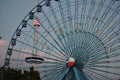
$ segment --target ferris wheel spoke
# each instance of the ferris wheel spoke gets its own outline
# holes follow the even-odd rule
[[[70,2],[71,4],[70,0],[66,0],[67,12],[68,16],[67,14],[68,19],[67,17],[68,21],[68,25],[66,25],[66,26],[68,32],[66,33],[70,35],[70,31],[71,33],[73,31],[72,20],[71,9]],[[68,38],[72,36],[70,36],[66,38],[70,39]]]
[[[87,62],[87,65],[91,65],[98,64],[102,64],[105,62],[104,61],[99,63],[99,61],[103,60],[101,59],[96,59],[98,58],[90,60]],[[111,62],[107,61],[105,63],[109,63],[108,64]],[[107,59],[109,59],[108,57]]]
[[[54,77],[54,79],[59,78],[57,77],[61,74],[58,70],[60,69],[57,70],[57,68],[54,68],[45,70],[41,71],[44,72],[42,75],[46,75],[49,79]],[[48,76],[49,74],[50,76]],[[54,72],[53,73],[53,71],[54,71]],[[51,75],[51,74],[52,74],[53,75]]]
[[[104,55],[105,58],[109,58],[107,54],[104,50],[100,49],[101,50],[92,51],[94,52],[89,52],[88,57],[89,55],[89,60],[99,59],[98,58],[98,56],[100,60]],[[97,53],[98,51],[99,53],[100,54]]]
[[[91,80],[98,79],[96,80],[100,80],[102,79],[97,76],[96,75],[95,73],[91,73],[90,71],[85,70],[86,76],[87,74],[90,78],[91,76]]]
[[[115,33],[113,33],[106,36],[105,40],[104,40],[104,42],[106,45],[110,45],[111,43],[110,43],[110,40],[114,42],[114,41],[118,41],[119,42],[120,40],[117,38],[117,35]],[[113,40],[114,40],[114,41]]]
[[[13,49],[13,51],[19,52],[24,54],[33,55],[33,53],[27,52],[21,50]]]
[[[100,57],[99,58],[103,56],[106,56],[107,58],[107,52],[106,54],[105,50],[101,49],[98,50],[91,53],[89,53],[89,60],[94,59],[96,59],[96,57]],[[99,54],[96,53],[99,52]],[[92,53],[93,53],[93,54],[92,55]],[[96,54],[97,54],[97,55],[96,56]]]
[[[87,48],[92,47],[93,48],[94,47],[94,49],[97,49],[95,48],[99,46],[96,46],[95,45],[97,44],[98,45],[98,43],[95,44],[93,47],[93,45],[89,45],[88,43],[88,46],[83,45],[85,44],[88,40],[90,44],[94,44],[92,43],[96,41],[93,39],[92,38],[94,37],[90,37],[90,35],[87,35],[86,34],[85,32],[84,34],[84,35],[82,35],[80,33],[79,36],[82,36],[78,38],[82,41],[84,41],[82,45],[80,42],[81,45],[86,47]],[[84,40],[84,37],[85,34],[86,36],[88,36],[88,39],[85,38]],[[81,38],[82,38],[82,39],[81,40]]]
[[[120,56],[120,55],[112,54],[110,55],[108,55],[104,56],[106,55],[99,57],[98,62],[99,64],[99,61],[104,60],[107,60],[108,64],[109,63],[108,59],[111,59],[116,57]],[[119,59],[115,60],[112,61],[110,60],[111,64],[113,61],[115,63],[119,61]],[[98,58],[96,58],[92,59],[90,60],[92,61],[96,61],[94,60]],[[104,61],[100,62],[103,63]],[[105,62],[106,62],[107,61],[105,61]]]
[[[52,49],[51,52],[47,52],[51,54],[52,53],[54,53],[54,57],[58,58],[59,56],[59,59],[64,60],[66,60],[66,57],[60,53],[59,53],[56,51]]]
[[[22,64],[26,63],[25,62],[25,60],[21,59],[17,59],[13,58],[12,57],[11,62],[15,63],[11,65],[11,66],[19,68],[22,68]],[[28,68],[27,66],[26,69]],[[18,64],[15,64],[16,63]]]
[[[108,55],[110,60],[112,58],[119,57],[120,55],[117,53],[119,52],[116,52]],[[114,60],[113,59],[113,61],[114,61]]]
[[[41,76],[43,77],[40,77],[46,79],[44,80],[49,80],[54,79],[55,76],[50,74],[53,74],[52,70],[51,72],[46,72],[48,71],[44,72]]]
[[[105,64],[110,63],[108,64],[113,63],[119,63],[120,61],[120,59],[116,59],[118,60],[109,60],[99,61],[95,63],[98,64]]]
[[[117,21],[116,19],[116,23],[115,21],[110,27],[106,27],[108,26],[108,24],[112,22],[115,17],[120,13],[118,12],[113,12],[113,13],[109,19],[106,21],[108,21],[110,22],[105,24],[104,23],[103,29],[103,33],[101,35],[103,38],[103,40],[107,38],[105,37],[108,36],[112,30],[114,30],[118,25],[119,27],[120,21],[120,17]],[[119,7],[116,9],[120,9],[120,5]],[[112,17],[112,18],[111,19],[111,17]]]
[[[82,47],[85,47],[86,50],[88,48],[89,51],[89,48],[88,47],[90,47],[93,48],[93,42],[95,42],[95,40],[92,39],[92,37],[90,37],[90,35],[86,35],[86,34],[84,34],[82,35],[82,41],[84,42],[81,44]],[[84,36],[87,36],[87,39],[86,38],[84,38]],[[91,39],[91,41],[89,41],[88,39]],[[86,44],[89,41],[89,44]],[[94,46],[95,48],[97,48]],[[84,39],[85,39],[85,40]],[[85,44],[85,45],[84,45]],[[86,46],[85,46],[86,45]],[[91,51],[92,52],[92,51]]]
[[[51,28],[53,29],[54,33],[56,33],[55,30],[52,25],[50,21],[46,15],[44,11],[42,11],[48,22]],[[50,32],[49,34],[54,41],[60,48],[62,51],[66,52],[60,44],[56,41],[52,35],[50,35]],[[65,54],[64,53],[64,55],[65,55]]]
[[[65,36],[67,40],[67,42],[66,42],[66,49],[72,43],[70,42],[70,36],[69,35],[70,35],[70,26],[72,28],[71,20],[69,21],[69,18],[68,18],[68,25],[67,25],[67,22],[64,22],[64,29],[65,29],[65,33],[66,35]],[[70,2],[68,0],[66,1],[66,5],[67,5],[67,10],[68,11],[67,14],[68,14],[68,17],[71,17],[71,11],[70,11]],[[65,18],[64,18],[65,16],[64,13],[62,13],[61,11],[63,11],[63,9],[62,7],[61,4],[59,4],[59,9],[61,9],[60,13],[61,13],[61,16],[62,16],[62,20],[64,20]],[[70,53],[70,51],[68,50],[68,53]],[[68,2],[69,2],[69,3]],[[70,55],[70,54],[69,55]]]
[[[84,73],[89,80],[94,80],[88,73],[84,72]]]
[[[112,41],[110,45],[109,43],[110,47],[110,51],[111,53],[117,51],[119,51],[120,47],[120,46],[116,44],[120,44],[119,41],[120,43],[120,39],[118,37],[117,39],[113,39],[112,38],[113,42]],[[115,43],[114,45],[111,44]],[[111,47],[111,45],[112,45],[112,46]],[[116,45],[116,46],[115,47],[115,45]]]
[[[103,74],[101,74],[89,69],[86,69],[87,71],[91,73],[102,77],[108,80],[112,80],[112,79],[108,77]]]
[[[45,59],[44,63],[49,64],[58,64],[56,65],[60,64],[58,65],[63,65],[64,62],[66,62],[55,58],[50,57],[52,58],[45,57]],[[49,65],[48,64],[48,66],[49,66]]]
[[[117,46],[119,43],[120,42],[120,39],[116,36],[114,38],[111,38],[111,41],[109,41],[105,44],[107,47],[106,47],[106,50],[108,53],[111,53],[119,50],[118,48],[119,48],[119,46]],[[113,37],[113,36],[110,36]],[[115,43],[113,44],[113,43]],[[116,34],[115,34],[116,35]],[[112,41],[112,42],[111,42]],[[116,45],[116,46],[115,45]],[[115,49],[116,48],[116,49]],[[118,50],[117,49],[118,49]]]
[[[94,68],[90,67],[88,68],[94,70],[101,72],[106,73],[113,75],[118,75],[119,77],[120,74],[118,73],[108,71],[100,69],[97,69],[95,66]]]
[[[18,61],[25,62],[25,60],[21,59],[11,59],[11,61]]]
[[[68,41],[69,43],[67,47],[68,50],[70,55],[71,55],[71,51],[73,50],[74,44],[73,46],[74,42],[71,42],[75,40],[73,40],[74,36],[71,34],[69,34],[68,37],[69,40]],[[70,36],[71,36],[71,37],[70,38]]]
[[[75,14],[74,27],[75,27],[78,22],[78,11],[79,5],[78,4],[78,0],[75,0],[75,13],[73,14]]]
[[[56,66],[54,73],[52,77],[54,77],[54,79],[58,79],[60,75],[61,75],[64,70],[63,71],[62,67],[58,67],[58,69]],[[54,76],[55,75],[57,76]]]
[[[65,21],[65,17],[66,17],[63,12],[64,12],[62,7],[61,3],[62,2],[58,3],[58,5],[60,13],[63,23],[64,34],[64,38],[66,39],[64,39],[67,44],[66,47],[68,47],[70,43],[69,40],[68,31],[67,26],[67,22]],[[67,40],[67,41],[66,42],[66,40]]]
[[[70,7],[70,5],[72,5],[72,2],[70,2],[70,0],[66,0],[67,10],[68,11],[68,23],[69,25],[68,24],[69,32],[70,32],[70,36],[71,36],[71,41],[70,41],[71,45],[73,47],[69,48],[70,54],[72,54],[72,52],[71,51],[73,51],[72,48],[74,49],[76,45],[76,39],[77,37],[76,37],[76,32],[75,31],[77,28],[76,27],[77,24],[78,24],[78,17],[75,16],[78,16],[78,1],[77,0],[75,0],[75,7],[72,6]],[[75,13],[72,13],[72,9],[75,9]],[[74,17],[71,16],[74,15]],[[71,3],[71,4],[70,3]],[[71,35],[72,35],[72,36]],[[73,40],[72,40],[73,39]]]
[[[98,5],[97,10],[95,12],[94,16],[91,20],[90,25],[90,31],[93,32],[94,30],[92,26],[94,26],[94,24],[95,24],[97,20],[96,20],[98,16],[101,12],[104,4],[105,2],[105,0],[101,0],[101,1]]]
[[[95,57],[99,55],[100,56],[104,55],[105,53],[106,55],[105,50],[99,49],[100,48],[96,49],[92,52],[89,53],[89,57],[90,56],[89,58],[95,58]],[[96,56],[97,52],[99,52],[99,54],[97,55]],[[103,47],[103,49],[104,49],[104,48]],[[95,52],[95,50],[96,50],[96,51]],[[92,55],[92,53],[93,53],[93,54]]]
[[[112,24],[114,25],[108,28],[107,27],[114,19],[119,13],[119,12],[113,12],[111,16],[110,16],[108,20],[105,20],[107,21],[103,23],[106,23],[102,26],[101,27],[102,22],[100,25],[100,26],[103,30],[103,33],[107,32],[105,31],[109,29],[110,30],[115,30],[111,28],[115,28],[115,24]],[[118,11],[120,10],[120,5],[116,8]],[[110,31],[107,31],[108,35],[109,33],[108,32]],[[118,19],[118,21],[119,21],[119,20]],[[104,33],[104,35],[105,35],[105,34]],[[118,9],[119,9],[119,10],[118,10]]]
[[[59,59],[63,60],[63,58],[61,58],[53,54],[50,54],[38,48],[36,48],[38,50],[45,53],[46,54],[48,54]],[[34,48],[33,46],[23,42],[16,40],[19,42],[32,48]],[[22,51],[14,50],[16,51],[29,54],[31,53],[29,53]],[[31,54],[32,56],[33,54],[34,53]],[[37,54],[37,56],[38,56],[38,55]]]
[[[94,59],[89,60],[89,58],[86,65],[90,65],[99,64],[100,59],[94,58],[96,59]],[[109,63],[109,62],[110,61],[106,62]],[[108,57],[108,59],[109,59],[109,58]],[[101,60],[102,60],[102,59],[101,58]]]
[[[110,36],[114,38],[111,38],[111,41],[108,41],[105,45],[108,47],[106,48],[108,53],[116,51],[117,49],[119,50],[118,48],[119,48],[119,46],[117,46],[117,44],[119,44],[120,40],[117,36],[114,37],[113,36]],[[116,35],[116,34],[115,34]],[[112,41],[112,42],[111,42]],[[114,43],[114,44],[113,44]],[[115,45],[116,45],[116,46]],[[118,48],[117,47],[118,47]],[[116,49],[115,49],[116,48]]]
[[[70,2],[71,4],[70,0],[66,0],[67,10],[67,15],[68,13],[67,18],[68,16],[67,20],[68,18],[67,22],[68,20],[68,26],[67,27],[69,36],[70,35],[71,35],[71,33],[74,34],[73,25],[73,21],[71,9]],[[73,40],[74,40],[74,39],[73,38]],[[71,36],[70,36],[70,37],[71,37]]]
[[[101,58],[97,57],[96,58],[90,59],[88,59],[87,63],[90,64],[96,64],[94,63],[98,64],[98,62],[102,60]],[[109,59],[109,57],[107,55],[105,59]],[[108,62],[109,64],[109,61]]]
[[[62,68],[61,70],[62,66],[61,65],[61,69],[59,66],[55,65],[52,66],[54,67],[47,65],[45,66],[40,66],[42,67],[38,66],[38,68],[40,68],[45,67],[46,69],[40,71],[44,74],[41,75],[49,75],[54,74],[51,76],[49,77],[53,77],[54,76],[55,79],[57,77],[58,79],[58,77],[61,73]]]
[[[58,39],[62,45],[64,49],[65,52],[69,55],[69,52],[68,51],[66,51],[65,47],[68,44],[66,43],[65,38],[63,38],[64,39],[64,42],[60,39],[60,36],[63,32],[58,31],[58,30],[63,30],[60,28],[57,30],[57,32],[55,31],[55,33]],[[58,19],[55,13],[55,12],[52,5],[50,6],[50,9],[54,17],[55,21],[59,27],[61,24],[58,22]],[[57,33],[57,32],[59,32]],[[59,33],[59,34],[58,33]],[[58,35],[57,35],[58,34]]]
[[[39,71],[46,72],[44,71],[51,72],[53,69],[55,73],[56,71],[57,73],[57,68],[58,70],[59,72],[59,70],[56,65],[57,64],[49,64],[49,65],[37,66],[35,67],[38,69],[42,68],[46,68],[47,69],[41,70]]]
[[[70,69],[71,68],[67,68],[63,70],[60,70],[58,76],[57,74],[56,79],[62,80],[65,79],[65,78],[68,73]],[[63,75],[60,75],[61,74]]]
[[[56,75],[56,79],[61,80],[65,79],[66,76],[69,71],[69,69],[67,68],[63,70],[61,70],[59,71],[57,77]],[[61,74],[63,75],[60,75]]]
[[[114,2],[111,0],[106,8],[105,12],[103,14],[100,18],[101,21],[99,21],[97,20],[96,23],[93,25],[93,27],[95,31],[95,27],[99,26],[100,27],[102,25],[102,22],[105,22],[105,19],[110,12],[112,5],[114,5]],[[101,22],[101,21],[103,21]],[[107,20],[108,21],[108,20]],[[101,23],[100,22],[101,22]],[[102,27],[101,28],[102,28]]]
[[[91,43],[88,45],[93,48],[93,50],[98,50],[96,51],[97,52],[97,51],[102,51],[102,49],[104,50],[105,49],[104,44],[102,42],[96,40],[94,41],[94,44]],[[90,45],[91,44],[91,45]],[[92,52],[91,53],[92,53]]]
[[[90,24],[87,23],[90,23],[90,20],[95,8],[95,6],[96,0],[92,0],[90,5],[88,15],[87,13],[86,23],[85,21],[86,25],[85,26],[86,30],[89,30],[89,27],[86,27]]]
[[[61,71],[57,68],[55,67],[57,66],[52,66],[48,67],[50,66],[45,66],[46,69],[44,70],[40,70],[40,72],[44,73],[40,76],[45,75],[52,75],[53,78],[53,76],[56,77],[59,73],[60,75],[59,71]],[[41,66],[40,66],[36,68],[39,69],[44,68],[44,65],[43,67]],[[54,72],[53,73],[53,71],[54,71]],[[52,72],[52,73],[51,74],[51,72]]]
[[[95,59],[99,57],[100,60],[102,56],[103,57],[104,55],[105,58],[109,58],[107,54],[106,52],[105,54],[105,51],[101,49],[102,50],[97,51],[100,53],[97,55],[96,56],[97,52],[94,52],[93,55],[89,55],[89,60],[91,60]]]
[[[39,69],[42,68],[46,68],[46,71],[50,69],[58,69],[59,72],[58,66],[60,68],[61,67],[63,67],[58,65],[64,65],[62,64],[59,62],[60,63],[54,62],[46,62],[46,60],[44,64],[49,64],[47,65],[41,65],[43,66],[39,65],[35,67]]]
[[[104,69],[106,68],[110,69],[108,68],[115,69],[119,69],[120,67],[120,66],[114,66],[103,64],[105,65],[94,65],[91,67],[95,68],[93,67],[98,68]],[[120,74],[119,73],[119,75],[120,75]]]
[[[52,43],[47,39],[39,32],[37,31],[38,34],[43,38],[52,46],[56,49],[62,54],[67,57],[65,54],[66,53],[64,53],[60,50]],[[33,28],[30,24],[28,25],[32,28]]]
[[[51,58],[46,56],[43,58],[50,60],[54,60],[60,62],[64,62],[63,58],[61,58],[52,54],[51,54],[44,52],[50,56],[53,56]],[[12,50],[18,52],[25,54],[31,55],[32,57],[33,53],[23,51],[15,49]],[[37,54],[38,57],[41,57],[41,55]]]
[[[48,77],[49,78],[54,76],[55,77],[56,76],[55,73],[57,74],[56,70],[55,72],[56,69],[55,69],[51,68],[53,69],[48,69],[40,71],[40,72],[44,73],[40,75],[43,77]],[[53,73],[53,71],[54,71],[54,72]],[[53,74],[54,74],[54,75],[53,76]]]
[[[85,22],[85,17],[86,13],[84,12],[86,12],[87,0],[82,0],[83,3],[82,6],[81,18],[80,23],[82,23],[83,30],[84,28],[85,30],[84,20]]]
[[[118,52],[117,52],[119,50],[119,47],[117,47],[118,49],[115,50],[114,49],[112,50],[111,48],[111,53],[104,55],[101,54],[100,55],[97,55],[102,57],[99,57],[99,60],[102,60],[102,59],[108,59],[108,58],[110,59],[114,57],[118,57],[119,55],[117,54]],[[112,53],[113,50],[115,51],[115,53]],[[96,56],[95,56],[96,57]],[[96,59],[96,58],[95,58]]]
[[[57,17],[52,5],[51,4],[50,8],[55,20],[58,26],[60,26],[60,24]],[[56,35],[59,40],[64,48],[65,51],[65,45],[67,45],[63,43],[58,35]],[[56,31],[55,33],[57,34]]]
[[[59,4],[58,2],[58,5],[60,13],[64,26],[65,28],[66,25],[66,21],[65,23],[64,17],[65,17],[63,13],[63,9],[61,5],[61,1]]]
[[[98,49],[99,47],[98,46],[98,42],[95,48],[95,46],[90,45],[90,46],[86,44],[85,49],[91,50],[88,48],[92,48],[90,47],[92,46],[94,50],[94,48]],[[84,42],[81,43],[85,44],[87,41],[87,39],[85,39]],[[87,38],[90,39],[91,39],[93,38],[88,36]],[[90,51],[92,55],[94,51],[92,49],[92,52]],[[80,42],[76,42],[79,44],[81,41],[83,40],[79,40]],[[84,45],[78,45],[78,46],[83,46],[84,48]],[[90,42],[91,45],[93,43],[93,42]],[[93,40],[94,41],[95,43],[95,40]],[[83,37],[82,39],[84,39]],[[75,47],[77,48],[77,46]],[[87,36],[87,35],[86,34],[86,36]],[[82,36],[81,35],[81,37],[82,37]],[[80,37],[80,39],[81,39],[81,38]],[[87,47],[86,48],[86,46],[87,46]],[[96,50],[96,52],[97,52],[97,51]],[[89,52],[89,54],[90,54],[90,53]]]
[[[55,58],[44,57],[45,59],[47,59],[47,60],[52,60],[52,61],[44,61],[44,63],[48,63],[49,64],[50,63],[50,64],[57,64],[57,62],[60,64],[60,61],[62,65],[63,62],[66,62]],[[56,61],[58,61],[56,62]]]
[[[71,9],[70,2],[71,4],[70,0],[66,0],[67,10],[68,17],[69,17],[73,16],[71,14]]]
[[[86,49],[83,50],[81,47],[80,50],[77,51],[77,52],[73,51],[76,53],[80,53],[78,54],[73,54],[72,56],[76,57],[76,58],[80,59],[80,63],[81,62],[87,62],[88,60],[88,56],[86,52],[84,50]],[[80,52],[81,50],[81,53],[78,52]],[[79,63],[79,60],[77,60],[78,61]]]
[[[41,66],[41,67],[46,67],[46,70],[48,68],[56,69],[56,71],[61,72],[64,69],[63,66],[65,66],[65,64],[62,64],[63,63],[49,64],[49,65]],[[51,67],[50,65],[52,65]],[[54,66],[52,67],[52,66]],[[57,70],[57,69],[59,69]],[[54,67],[54,68],[53,68]]]
[[[53,40],[57,42],[54,38],[49,32],[42,24],[41,22],[41,25],[45,30],[48,34],[49,36],[50,34],[50,36]],[[65,57],[67,55],[63,53],[62,53]],[[66,52],[65,49],[64,52]]]
[[[82,40],[83,35],[82,34],[80,38],[80,33],[77,33],[78,39],[75,40],[77,40],[76,44],[76,48],[80,49],[78,48],[82,47],[81,43],[80,43]]]

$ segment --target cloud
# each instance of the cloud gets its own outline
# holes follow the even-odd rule
[[[7,50],[8,45],[8,41],[4,40],[0,40],[0,67],[3,66],[5,57]]]
[[[7,44],[9,43],[5,40],[0,40],[0,47],[3,46],[9,45]]]

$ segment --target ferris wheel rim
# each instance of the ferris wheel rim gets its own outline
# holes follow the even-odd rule
[[[59,74],[63,72],[63,76],[58,76],[62,78],[60,79],[63,79],[67,73],[72,72],[77,73],[75,74],[74,74],[78,80],[80,76],[78,76],[79,72],[78,73],[76,68],[75,68],[77,64],[76,64],[74,68],[72,65],[73,69],[74,70],[69,70],[68,68],[64,67],[63,66],[63,70],[64,70],[66,71],[61,71],[62,67],[60,66],[66,65],[64,66],[68,65],[66,63],[67,59],[70,59],[68,58],[72,56],[68,53],[73,50],[71,48],[70,44],[68,47],[70,46],[70,47],[67,52],[65,49],[67,49],[62,46],[62,45],[66,44],[64,42],[63,44],[58,41],[59,39],[63,39],[65,42],[64,38],[65,39],[64,37],[73,35],[73,39],[75,35],[78,36],[80,35],[73,34],[74,32],[67,33],[61,36],[58,36],[61,38],[55,38],[56,39],[58,40],[54,40],[54,38],[51,39],[53,39],[55,42],[53,45],[52,42],[50,42],[48,38],[45,37],[54,37],[50,35],[54,33],[51,32],[53,31],[49,32],[51,30],[47,30],[48,32],[43,36],[43,43],[47,42],[49,43],[45,43],[53,46],[51,47],[54,48],[58,49],[57,50],[53,50],[48,47],[48,45],[41,44],[43,45],[49,49],[49,51],[53,51],[57,53],[57,51],[60,52],[59,56],[48,52],[46,53],[50,55],[46,55],[46,59],[44,60],[45,56],[43,57],[33,56],[31,55],[34,55],[29,52],[32,57],[26,57],[25,60],[28,64],[29,63],[34,64],[32,63],[38,64],[36,63],[40,64],[42,63],[44,67],[45,67],[49,70],[52,70],[51,68],[52,66],[56,64],[58,64],[58,67],[60,67],[60,69],[59,68],[58,71],[60,70],[60,72],[59,73]],[[86,69],[87,68],[86,72],[93,72],[94,74],[98,71],[92,71],[94,70],[98,70],[100,72],[109,73],[115,75],[120,75],[119,73],[117,74],[113,72],[107,71],[106,68],[113,68],[113,67],[118,69],[120,68],[115,65],[115,67],[111,65],[109,67],[109,63],[113,63],[112,62],[108,60],[108,62],[106,61],[107,64],[105,65],[101,65],[97,64],[100,62],[102,63],[106,62],[103,60],[103,61],[100,59],[106,59],[106,60],[112,57],[108,57],[114,55],[112,54],[114,53],[108,54],[110,50],[109,48],[107,53],[107,51],[105,47],[106,52],[106,56],[99,53],[98,56],[97,56],[94,55],[98,53],[93,54],[91,53],[92,55],[90,56],[96,56],[94,57],[93,57],[94,59],[91,58],[90,60],[91,60],[89,64],[84,67],[84,66],[80,66],[83,70],[84,73],[84,68]],[[20,37],[18,36],[21,36],[22,30],[22,28],[26,27],[26,23],[30,20],[28,17],[30,12],[36,13],[36,11],[34,10],[39,4],[40,6],[42,2],[43,2],[45,1],[41,1],[41,2],[30,11],[22,21],[16,30],[16,32],[14,33],[12,38],[8,47],[8,51],[6,51],[10,53],[8,54],[6,54],[6,58],[5,60],[6,62],[10,60],[9,57],[10,56],[12,55],[12,51],[15,51],[13,50],[15,45],[17,44],[16,41],[20,42],[20,41],[16,39]],[[91,34],[99,40],[101,40],[98,36],[97,31],[93,33],[90,33]],[[99,56],[100,56],[102,57],[97,60],[101,60],[99,61],[94,61],[96,58],[94,58]],[[55,58],[51,59],[47,57],[49,56],[53,56],[57,58]],[[80,34],[81,30],[76,30],[76,33]],[[50,67],[50,68],[47,68],[49,67],[44,65],[48,63],[49,63]],[[85,75],[90,78],[89,75],[92,75],[86,73]],[[43,51],[42,49],[38,48],[36,48],[39,51]],[[29,45],[29,47],[35,48],[36,47]],[[37,30],[37,33],[41,36],[43,35],[41,34],[40,34]],[[42,70],[45,71],[43,75],[44,78],[45,74],[46,70]],[[79,48],[77,45],[77,43],[75,43],[75,47],[76,46]],[[34,31],[34,27],[31,26],[31,27]],[[104,76],[104,78],[108,79],[109,78]],[[54,79],[56,78],[57,80],[58,74]],[[67,19],[63,21],[67,21],[68,18],[65,18]],[[23,24],[23,25],[20,29],[21,24]],[[30,37],[28,38],[33,39],[33,37]],[[56,44],[58,45],[57,47],[54,45]],[[94,63],[92,62],[96,62],[95,66]],[[57,60],[55,61],[51,62],[53,61],[51,60]],[[6,66],[10,64],[5,64]],[[53,75],[51,76],[50,76],[51,78],[49,79],[51,79]],[[85,76],[83,75],[81,78],[82,78]],[[73,41],[69,41],[68,43],[71,42]],[[90,65],[93,65],[91,68]],[[98,67],[101,67],[100,70]],[[56,0],[54,1],[58,1],[60,0]],[[57,27],[53,27],[56,28],[57,31]],[[89,32],[85,32],[89,34]],[[45,38],[46,40],[45,42],[44,40]],[[38,40],[39,46],[40,44]],[[33,63],[32,60],[29,59],[33,59]],[[104,43],[100,43],[103,44],[104,46]],[[59,47],[60,47],[62,48],[58,48],[59,45]],[[93,67],[97,67],[98,68],[95,68]],[[52,69],[55,70],[56,70],[58,69]],[[93,75],[91,78],[91,80],[93,76],[94,77]],[[45,5],[45,4],[46,3],[42,4]],[[49,6],[48,4],[47,8]],[[62,22],[60,23],[65,23],[63,22]],[[119,36],[118,39],[120,39]],[[84,55],[82,56],[87,56],[85,55]],[[40,68],[42,68],[41,65]],[[22,53],[22,48],[21,51]],[[77,59],[79,60],[78,57]],[[51,61],[48,60],[50,59]],[[36,61],[39,60],[38,62]],[[84,62],[83,64],[85,65]],[[98,75],[100,74],[99,72]],[[46,16],[45,14],[44,16]],[[29,25],[31,25],[30,23]],[[28,32],[27,34],[29,34]],[[84,36],[83,34],[82,36]],[[72,38],[70,39],[72,40]],[[102,40],[101,42],[103,42]],[[109,44],[108,42],[107,44]],[[73,48],[75,48],[74,46]],[[82,52],[84,52],[83,50]],[[45,63],[43,62],[45,61]],[[82,65],[82,63],[80,64]],[[49,78],[48,76],[47,78]],[[88,18],[88,15],[87,16]],[[51,29],[52,31],[52,28]],[[49,33],[51,34],[48,34]],[[117,53],[116,54],[117,56]],[[50,75],[50,72],[49,73]],[[46,74],[47,76],[47,73]]]

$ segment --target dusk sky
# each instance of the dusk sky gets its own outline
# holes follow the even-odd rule
[[[37,4],[37,0],[0,0],[0,35],[2,38],[2,40],[0,40],[0,66],[4,65],[3,64],[4,57],[6,53],[8,44],[9,44],[9,40],[10,41],[13,34],[14,34],[15,30],[18,26],[21,21],[33,7]]]
[[[70,80],[66,78],[73,75],[71,79],[75,77],[75,80],[83,79],[98,80],[118,80],[120,75],[120,31],[120,6],[119,1],[109,0],[52,0],[0,0],[0,67],[2,67],[5,62],[5,66],[9,66],[13,68],[27,70],[29,67],[34,66],[34,69],[38,69],[39,72],[42,72],[42,76],[41,79],[46,80],[64,80]],[[75,63],[71,66],[69,64],[73,62]],[[38,2],[42,2],[37,6]],[[38,65],[42,63],[44,65]],[[11,44],[10,42],[11,39]],[[7,56],[6,54],[7,51]]]

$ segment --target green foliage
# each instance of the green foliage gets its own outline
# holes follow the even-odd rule
[[[2,39],[1,35],[0,37],[0,41]]]
[[[39,72],[38,71],[34,71],[34,68],[32,67],[30,67],[30,69],[31,70],[27,71],[25,69],[23,74],[21,70],[17,70],[8,68],[1,67],[0,70],[0,80],[41,80],[39,74]]]

